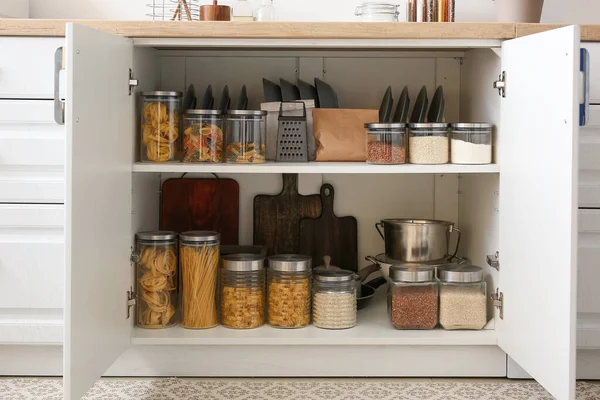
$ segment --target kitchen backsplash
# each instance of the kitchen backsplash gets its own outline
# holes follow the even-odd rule
[[[44,18],[133,20],[147,19],[147,0],[30,0],[30,13],[32,18]],[[355,21],[354,8],[364,0],[275,0],[279,20],[286,21]],[[600,23],[600,0],[545,0],[544,11],[541,22],[582,23]],[[457,22],[479,21],[495,21],[495,8],[493,0],[456,0],[456,16]],[[222,4],[231,4],[234,0],[223,0]],[[257,7],[261,0],[250,0]]]

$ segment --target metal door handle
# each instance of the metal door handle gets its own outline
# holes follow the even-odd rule
[[[590,97],[590,82],[589,78],[590,72],[590,60],[589,51],[584,48],[580,48],[580,70],[582,74],[583,83],[582,84],[582,93],[583,97],[579,109],[579,126],[584,126],[588,124],[589,119]]]
[[[62,45],[55,51],[54,66],[54,118],[57,124],[64,125],[65,121],[64,112],[64,102],[61,98],[60,93],[60,78],[61,72],[64,68],[63,58],[64,52]]]

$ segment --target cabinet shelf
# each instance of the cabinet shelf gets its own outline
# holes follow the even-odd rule
[[[441,174],[464,173],[500,173],[500,168],[498,164],[478,165],[457,165],[453,164],[435,165],[417,165],[413,164],[395,165],[372,165],[362,162],[320,162],[298,163],[269,162],[262,164],[229,164],[225,163],[215,164],[170,162],[164,163],[135,162],[133,166],[133,172],[183,173],[290,173],[313,174],[344,174],[348,173],[355,174],[424,174],[437,173]]]
[[[392,346],[480,346],[497,346],[497,336],[492,319],[482,331],[446,331],[442,329],[428,330],[397,330],[392,327],[387,314],[385,290],[379,289],[372,305],[358,312],[358,323],[355,328],[344,330],[331,330],[321,329],[311,326],[300,329],[278,329],[266,325],[257,329],[243,330],[230,329],[220,326],[211,329],[197,330],[186,329],[179,326],[159,330],[134,328],[131,342],[135,345],[201,345],[218,346],[222,345],[297,346],[379,346],[383,345]]]

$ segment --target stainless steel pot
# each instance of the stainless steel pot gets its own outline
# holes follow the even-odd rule
[[[395,260],[402,262],[428,262],[456,256],[460,241],[461,232],[455,228],[452,222],[433,220],[401,219],[385,219],[380,222],[375,224],[376,229],[385,242],[385,249],[386,255]],[[449,251],[450,234],[455,231],[458,233],[456,247],[452,255]],[[384,234],[379,228],[383,226]]]

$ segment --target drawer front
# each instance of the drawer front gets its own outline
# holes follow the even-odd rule
[[[0,308],[11,309],[59,309],[63,307],[64,285],[64,205],[0,205]]]
[[[62,167],[55,168],[55,171],[19,171],[3,170],[0,166],[0,203],[55,203],[60,204],[64,203],[65,188],[64,185],[64,172]]]
[[[597,210],[579,210],[579,230],[578,253],[578,313],[600,313],[600,292],[597,287],[600,280],[600,209]]]
[[[590,120],[588,125],[580,129],[579,169],[579,207],[600,207],[600,106],[590,106]]]
[[[13,166],[34,166],[38,167],[47,166],[63,166],[65,158],[65,128],[55,123],[53,116],[53,102],[48,100],[44,101],[20,100],[0,100],[0,168],[4,169]],[[43,172],[43,167],[37,169]]]
[[[54,56],[56,49],[64,44],[64,38],[54,38],[0,37],[0,47],[2,55],[0,59],[0,98],[54,99]]]

